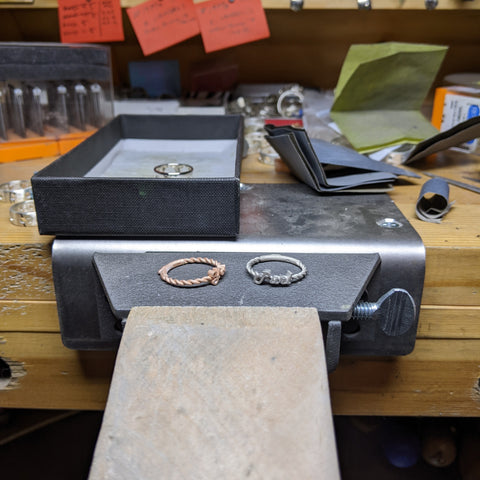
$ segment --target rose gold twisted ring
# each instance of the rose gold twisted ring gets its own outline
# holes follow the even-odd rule
[[[215,260],[204,257],[193,257],[189,258],[184,258],[172,261],[161,268],[158,272],[162,280],[173,286],[182,287],[202,286],[208,284],[217,285],[222,277],[225,273],[225,265]],[[206,276],[200,278],[185,280],[181,280],[169,277],[169,271],[180,266],[193,263],[206,264],[213,266],[215,268],[208,270],[208,271]]]

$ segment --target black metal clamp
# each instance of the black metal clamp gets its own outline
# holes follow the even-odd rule
[[[58,238],[54,241],[52,256],[54,282],[63,343],[68,347],[80,350],[117,349],[122,335],[121,326],[133,306],[238,306],[307,307],[316,308],[323,328],[328,368],[331,372],[337,367],[340,354],[363,355],[405,355],[414,348],[425,266],[425,249],[419,236],[386,195],[359,195],[320,197],[303,185],[256,185],[242,191],[240,233],[236,240],[84,238]],[[216,258],[227,266],[221,282],[196,289],[176,288],[162,281],[157,272],[160,267],[178,258],[198,255]],[[253,282],[245,267],[249,260],[270,253],[294,257],[307,267],[308,273],[303,279],[288,286]],[[198,271],[182,271],[186,278],[196,278]],[[195,268],[199,265],[185,265],[180,268]],[[381,219],[395,219],[390,224]],[[285,272],[284,263],[278,272],[273,273]]]

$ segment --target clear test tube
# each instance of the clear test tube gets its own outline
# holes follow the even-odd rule
[[[40,87],[36,86],[31,88],[30,97],[31,102],[29,112],[29,125],[30,129],[40,136],[44,135],[43,117],[42,102],[42,91]]]
[[[74,90],[74,102],[75,122],[75,126],[84,131],[86,130],[87,121],[86,116],[86,99],[87,93],[86,89],[84,85],[79,83],[75,85]]]
[[[55,112],[56,126],[62,130],[68,132],[69,130],[68,117],[67,96],[68,94],[66,85],[58,85],[56,88],[56,99]]]
[[[1,89],[0,92],[0,138],[5,139],[3,140],[8,140],[7,129],[7,119],[6,102],[4,93]]]
[[[26,130],[24,112],[24,98],[22,88],[10,86],[11,90],[11,94],[12,110],[11,114],[12,116],[12,122],[13,128],[15,133],[21,137],[26,138]]]
[[[101,86],[97,83],[92,83],[89,88],[89,95],[90,99],[89,103],[90,107],[89,109],[90,113],[90,118],[89,122],[96,127],[101,127],[103,123],[103,115],[102,110],[103,98],[103,92]]]

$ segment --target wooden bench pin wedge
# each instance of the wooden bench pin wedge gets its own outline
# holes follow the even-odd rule
[[[105,413],[88,480],[203,480],[237,479],[276,480],[339,479],[339,475],[322,333],[317,311],[311,308],[214,307],[135,307],[129,315],[119,350]]]

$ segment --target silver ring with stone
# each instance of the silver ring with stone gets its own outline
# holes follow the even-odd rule
[[[268,254],[251,259],[246,266],[247,271],[252,277],[255,283],[259,285],[263,283],[268,283],[272,285],[276,285],[287,286],[295,282],[302,280],[307,274],[307,270],[305,265],[297,259],[279,254]],[[260,263],[264,263],[265,262],[282,262],[291,264],[297,266],[301,271],[297,273],[293,273],[289,270],[284,274],[273,274],[268,268],[260,272],[253,269],[254,266]]]

